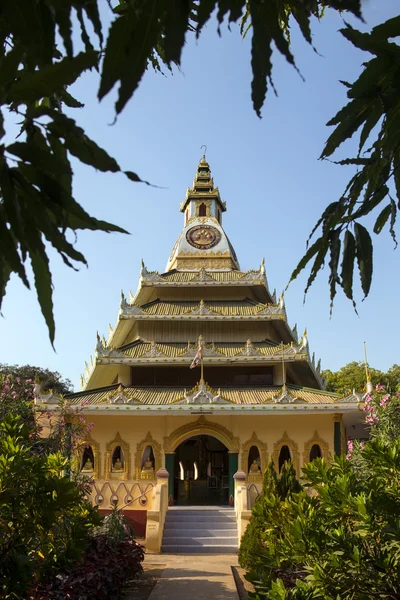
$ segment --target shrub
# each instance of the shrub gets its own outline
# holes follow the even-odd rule
[[[30,437],[32,433],[27,425],[19,417],[9,416],[0,423],[0,598],[26,598],[26,591],[36,582],[44,579],[59,569],[80,559],[89,542],[91,528],[100,524],[102,520],[97,511],[84,497],[85,491],[64,475],[68,461],[59,453],[43,455],[37,454],[32,447]]]
[[[255,593],[249,596],[255,599],[286,600],[336,600],[340,599],[365,600],[376,598],[383,600],[394,600],[400,597],[400,398],[386,393],[382,386],[377,386],[376,392],[367,396],[365,402],[366,423],[371,426],[369,442],[349,442],[348,455],[336,457],[330,467],[323,459],[317,459],[304,467],[305,489],[313,490],[312,495],[303,491],[288,497],[277,512],[270,504],[264,521],[263,548],[257,560],[251,560],[249,576],[255,587]]]
[[[290,461],[284,463],[279,479],[276,473],[273,461],[271,460],[264,474],[263,481],[262,490],[254,505],[251,519],[241,540],[238,557],[239,563],[242,568],[253,568],[261,556],[264,545],[264,537],[271,524],[270,522],[275,520],[275,514],[281,510],[281,505],[283,500],[292,494],[301,491],[301,486],[296,477],[295,469]]]
[[[108,600],[112,598],[116,600],[121,597],[123,591],[128,582],[142,573],[142,562],[144,558],[143,547],[136,542],[132,537],[128,535],[121,539],[115,539],[103,533],[93,537],[85,554],[78,564],[68,571],[60,574],[48,583],[32,591],[30,600]]]

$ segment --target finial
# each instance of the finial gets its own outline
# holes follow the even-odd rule
[[[100,336],[98,330],[96,333],[97,342],[101,341],[100,340]]]
[[[367,393],[372,393],[373,389],[373,388],[370,375],[368,362],[367,360],[367,356],[366,343],[364,340],[364,358],[366,374],[366,389]]]
[[[145,266],[143,258],[141,260],[141,264],[142,268],[145,268]]]
[[[204,147],[203,155],[201,161],[202,162],[206,162],[206,158],[207,146],[205,145],[203,145],[199,148],[203,149]]]
[[[285,305],[284,296],[284,292],[283,290],[279,298],[279,304],[281,309],[284,309]]]
[[[263,258],[261,263],[260,270],[261,275],[265,276],[266,272],[265,267],[265,259]]]

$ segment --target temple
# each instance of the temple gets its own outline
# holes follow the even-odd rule
[[[92,499],[106,513],[115,503],[126,511],[151,548],[160,550],[167,506],[196,505],[234,506],[240,534],[260,486],[263,472],[271,458],[278,472],[286,460],[291,459],[299,476],[303,465],[317,457],[330,457],[345,451],[347,438],[363,437],[359,407],[363,395],[353,394],[346,398],[324,391],[320,361],[316,362],[310,350],[306,330],[299,335],[296,327],[289,326],[283,293],[278,297],[269,288],[264,260],[253,270],[242,272],[237,255],[223,227],[223,216],[227,208],[211,176],[210,167],[203,155],[193,182],[180,206],[183,217],[183,228],[173,247],[164,272],[150,271],[142,261],[137,291],[127,296],[122,292],[117,322],[109,331],[107,338],[97,335],[96,352],[82,375],[82,391],[69,396],[72,404],[84,404],[83,411],[94,425],[91,435],[83,441],[77,461],[80,469],[94,479]],[[38,407],[55,408],[56,399],[37,391]],[[198,366],[190,368],[197,354]]]

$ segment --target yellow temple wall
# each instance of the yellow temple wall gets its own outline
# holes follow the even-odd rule
[[[219,415],[203,417],[185,416],[180,417],[166,415],[154,416],[114,415],[90,415],[90,419],[94,424],[90,438],[84,441],[92,446],[95,456],[94,475],[96,482],[92,495],[92,501],[100,493],[103,498],[102,507],[109,508],[112,495],[118,496],[118,506],[126,504],[126,496],[136,497],[147,492],[146,501],[139,499],[127,508],[137,510],[148,510],[151,506],[151,490],[156,481],[155,474],[161,467],[165,467],[165,449],[172,451],[184,440],[199,434],[212,435],[221,440],[232,453],[239,450],[238,467],[247,472],[248,464],[248,451],[252,445],[259,446],[262,470],[265,469],[270,458],[274,459],[277,468],[280,448],[286,444],[290,449],[294,465],[299,476],[304,463],[308,461],[310,448],[315,443],[319,444],[325,457],[333,453],[333,443],[334,425],[333,416],[328,414],[316,415]],[[111,473],[111,453],[118,444],[123,448],[125,460],[125,469],[123,473]],[[152,445],[155,458],[155,466],[154,473],[141,473],[141,462],[144,449],[147,445]]]

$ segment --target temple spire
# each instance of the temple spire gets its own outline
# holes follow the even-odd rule
[[[185,200],[180,204],[180,209],[184,216],[184,227],[174,247],[166,267],[167,272],[172,269],[187,270],[199,270],[203,268],[221,270],[240,269],[235,252],[222,227],[222,215],[226,210],[226,204],[221,198],[219,190],[214,184],[209,163],[208,164],[205,151],[197,167],[192,187],[187,189]],[[205,150],[207,146],[202,146]]]

